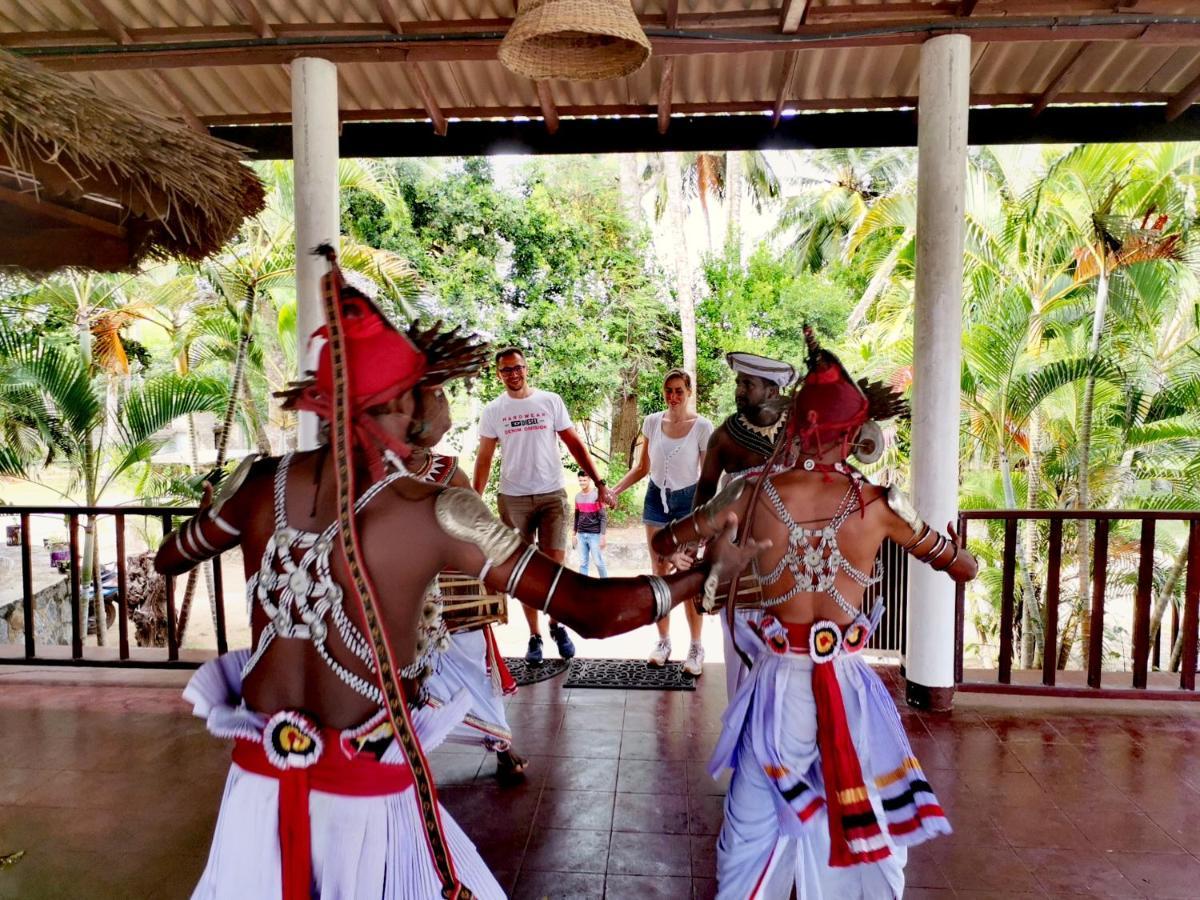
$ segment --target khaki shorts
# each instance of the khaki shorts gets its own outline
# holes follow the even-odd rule
[[[553,492],[525,495],[498,495],[498,509],[501,520],[510,527],[514,528],[528,541],[536,541],[540,550],[566,550],[567,534],[568,504],[565,489]]]

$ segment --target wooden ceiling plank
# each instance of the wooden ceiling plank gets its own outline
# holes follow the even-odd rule
[[[129,32],[113,13],[104,5],[103,0],[81,0],[81,3],[103,32],[114,40],[117,44],[124,45],[131,43],[132,39]]]
[[[779,29],[782,33],[795,33],[803,25],[810,6],[810,0],[785,0],[780,16]]]
[[[549,81],[539,80],[534,84],[545,124],[548,133],[552,134],[556,133],[559,127],[559,114],[551,92]]]
[[[427,79],[418,65],[405,66],[405,72],[421,100],[427,114],[433,124],[435,133],[440,136],[447,134],[448,124],[447,119],[435,99]]]
[[[978,3],[978,0],[962,0],[959,4],[958,15],[964,18],[970,17],[973,13]]]
[[[1166,107],[1166,121],[1173,121],[1200,99],[1200,74],[1180,91],[1170,98]]]
[[[19,191],[0,185],[0,205],[8,205],[32,214],[39,215],[70,225],[84,228],[99,234],[120,239],[126,238],[127,232],[124,227],[67,207],[61,206],[31,192]]]
[[[380,15],[381,19],[391,33],[398,34],[404,33],[404,29],[397,9],[392,0],[376,0],[376,8]]]
[[[674,29],[678,27],[679,11],[679,0],[667,0],[665,12],[665,24],[667,29]]]
[[[151,70],[147,73],[153,83],[166,98],[169,104],[191,129],[201,133],[207,133],[207,128],[192,109],[188,100],[183,93],[167,77],[164,72],[157,70]]]
[[[229,0],[243,20],[257,32],[260,38],[267,39],[273,39],[276,35],[274,30],[264,17],[255,0]]]
[[[6,230],[0,234],[0,265],[12,265],[33,272],[50,271],[67,266],[80,266],[101,271],[118,271],[128,268],[131,260],[130,248],[127,240],[97,233],[87,228],[66,227],[34,230],[19,233]]]
[[[675,58],[668,58],[663,61],[658,93],[657,115],[658,119],[658,132],[665,135],[669,128],[672,106]]]
[[[799,60],[799,52],[789,53],[785,62],[783,74],[779,86],[773,109],[772,125],[777,127],[781,119],[783,110],[790,94],[790,88]]]
[[[1081,62],[1095,44],[1088,43],[1081,46],[1060,70],[1047,87],[1032,108],[1032,115],[1038,116],[1061,94],[1070,76],[1078,70]]]

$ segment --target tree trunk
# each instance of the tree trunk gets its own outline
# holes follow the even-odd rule
[[[1030,418],[1027,433],[1029,446],[1025,508],[1031,510],[1037,507],[1040,484],[1040,415],[1035,411]],[[1025,557],[1030,563],[1038,557],[1038,521],[1029,518],[1025,524],[1024,547]],[[1032,664],[1038,667],[1046,651],[1044,630],[1040,626],[1044,620],[1044,610],[1040,610],[1043,615],[1036,633]],[[1032,570],[1029,574],[1030,587],[1032,590]]]
[[[613,405],[613,415],[610,435],[609,458],[614,461],[620,460],[628,469],[633,467],[633,448],[640,430],[640,421],[637,390],[638,370],[636,365],[622,371],[622,384],[621,389]]]
[[[252,417],[256,449],[258,453],[268,456],[272,454],[272,445],[263,418],[259,415],[253,395],[250,387],[248,378],[243,378],[241,385],[242,399],[243,406],[249,411]]]
[[[742,211],[744,187],[743,156],[741,151],[730,151],[726,153],[725,178],[725,190],[727,213],[727,225],[726,244],[735,248],[739,263],[744,259],[744,240],[742,232]]]
[[[686,213],[682,191],[682,171],[679,153],[664,153],[664,175],[666,179],[668,216],[673,244],[673,258],[676,282],[676,292],[679,308],[683,349],[683,367],[691,376],[693,384],[696,384],[697,342],[693,287],[693,274],[691,268],[686,235]]]
[[[1023,543],[1016,546],[1017,564],[1022,582],[1021,637],[1021,650],[1020,667],[1027,669],[1032,667],[1036,648],[1035,639],[1035,614],[1038,609],[1035,591],[1030,575],[1029,556]],[[1005,503],[1011,510],[1017,506],[1011,470],[1011,463],[1006,449],[1001,445],[999,457]]]
[[[638,169],[638,155],[634,153],[618,155],[618,172],[620,199],[623,211],[631,223],[639,230],[643,225],[644,219],[641,205],[642,189],[641,178]]]
[[[1078,481],[1076,509],[1086,510],[1090,501],[1090,457],[1096,378],[1093,373],[1086,377],[1081,413],[1079,443]],[[1091,627],[1089,577],[1090,573],[1091,536],[1087,523],[1080,521],[1077,547],[1078,573],[1078,602],[1081,626],[1081,639],[1085,647],[1090,646]],[[1101,262],[1089,354],[1094,360],[1099,352],[1109,293],[1109,277],[1105,264]]]
[[[1149,637],[1149,644],[1152,648],[1161,629],[1162,621],[1169,604],[1173,601],[1174,594],[1180,578],[1185,568],[1188,556],[1188,545],[1186,540],[1178,555],[1166,581],[1157,596],[1151,613]]]

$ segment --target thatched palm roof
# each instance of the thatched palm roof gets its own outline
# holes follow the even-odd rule
[[[255,174],[241,162],[242,150],[164,118],[132,109],[72,78],[0,51],[0,264],[38,273],[70,265],[107,271],[133,268],[145,259],[182,258],[196,261],[214,252],[233,237],[243,220],[263,209],[265,192]]]

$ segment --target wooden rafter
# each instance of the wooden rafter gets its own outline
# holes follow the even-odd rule
[[[667,0],[665,12],[665,26],[669,29],[674,29],[678,27],[679,13],[679,0]]]
[[[392,0],[376,0],[376,7],[384,24],[392,34],[400,34],[404,32],[403,26],[397,10]]]
[[[540,80],[535,82],[535,87],[544,122],[548,133],[552,134],[556,133],[559,127],[559,116],[548,81]]]
[[[447,118],[434,98],[432,91],[423,71],[417,66],[407,66],[404,70],[421,100],[426,113],[433,124],[435,133],[440,136],[444,136],[447,132],[448,126]]]
[[[1166,108],[1166,117],[1168,121],[1173,121],[1200,99],[1200,76],[1198,76],[1168,100]]]
[[[46,218],[72,226],[85,228],[100,235],[124,240],[128,234],[124,227],[67,207],[52,202],[45,197],[29,192],[16,190],[0,185],[0,205],[14,207],[28,213]]]
[[[261,39],[270,39],[276,36],[275,31],[265,18],[254,0],[229,0],[243,20],[254,29]]]
[[[104,5],[103,0],[81,0],[82,4],[95,21],[101,30],[118,44],[123,45],[131,43],[132,39],[128,31],[111,11]]]
[[[958,16],[966,18],[972,15],[978,3],[978,0],[963,0],[959,3]]]
[[[1095,45],[1090,43],[1081,46],[1078,50],[1059,71],[1032,107],[1032,112],[1034,116],[1040,115],[1062,92],[1071,75],[1078,70],[1082,60]]]
[[[783,33],[795,33],[804,23],[810,4],[809,0],[784,0],[779,21],[779,30]]]
[[[781,119],[783,110],[786,104],[791,83],[799,61],[799,52],[788,53],[774,105],[772,121],[774,126],[778,126]]]
[[[658,94],[657,116],[658,120],[658,130],[660,134],[666,134],[669,127],[672,107],[675,58],[667,58],[663,62]]]
[[[150,70],[147,74],[156,87],[161,91],[170,105],[189,127],[200,133],[207,133],[207,128],[192,109],[187,98],[167,77],[164,72],[157,70]]]

